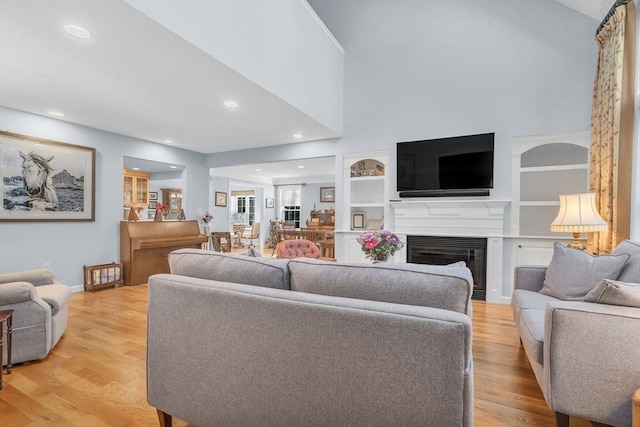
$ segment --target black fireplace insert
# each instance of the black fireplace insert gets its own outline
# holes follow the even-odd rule
[[[426,236],[411,236],[407,237],[407,263],[443,265],[464,261],[472,273],[474,284],[472,299],[486,300],[486,262],[487,238],[446,237]]]

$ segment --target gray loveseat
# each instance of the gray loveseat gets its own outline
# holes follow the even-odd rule
[[[12,360],[13,364],[34,360],[44,359],[52,348],[56,345],[66,329],[68,313],[68,302],[72,293],[70,287],[59,283],[53,271],[46,269],[40,269],[14,273],[0,274],[0,310],[13,309]],[[7,346],[3,347],[4,354],[2,361],[7,362]]]
[[[301,258],[292,260],[250,257],[184,248],[169,254],[171,274],[153,275],[149,281],[147,378],[148,403],[158,409],[161,425],[170,425],[173,416],[200,427],[216,425],[235,426],[303,426],[375,425],[472,426],[473,399],[470,302],[472,283],[470,271],[464,266],[423,266],[408,264],[351,265]]]
[[[611,257],[587,258],[583,265],[558,271],[558,266],[571,264],[571,257],[579,256],[584,262],[584,255],[574,250],[556,246],[551,267],[519,266],[515,271],[515,289],[512,299],[514,317],[523,346],[548,405],[555,412],[558,425],[569,426],[569,415],[615,426],[631,426],[631,395],[640,385],[640,310],[637,306],[640,295],[640,243],[626,241],[617,246]],[[563,299],[558,298],[562,290],[545,282],[576,281],[573,289],[567,289]],[[619,293],[620,289],[626,289],[630,293]]]

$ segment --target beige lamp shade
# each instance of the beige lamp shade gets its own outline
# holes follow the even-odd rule
[[[581,232],[595,232],[607,230],[608,224],[599,214],[595,206],[595,193],[580,193],[582,194],[560,195],[560,208],[557,216],[551,225],[550,229],[554,232],[568,232],[573,233],[574,240],[566,246],[584,250],[584,246],[579,240]]]

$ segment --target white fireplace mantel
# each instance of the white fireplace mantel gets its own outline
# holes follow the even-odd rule
[[[449,200],[435,199],[427,200],[394,201],[389,203],[393,209],[394,229],[406,241],[405,236],[414,235],[461,237],[478,237],[487,239],[486,300],[490,302],[503,302],[501,297],[503,260],[503,239],[505,235],[505,209],[511,200]]]
[[[391,202],[396,232],[405,234],[420,235],[479,237],[504,237],[504,224],[505,208],[511,202],[507,200],[438,200],[428,200]]]

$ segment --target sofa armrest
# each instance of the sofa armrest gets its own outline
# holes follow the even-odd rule
[[[4,306],[12,304],[16,304],[38,298],[34,287],[31,283],[15,281],[17,282],[5,283],[0,284],[0,306]]]
[[[631,423],[631,395],[640,385],[640,365],[638,357],[640,353],[640,308],[625,307],[601,304],[578,302],[559,302],[548,302],[545,313],[544,362],[544,378],[547,388],[547,402],[554,411],[576,416],[611,425],[625,425]]]
[[[0,284],[14,282],[28,282],[35,286],[46,285],[57,283],[59,283],[53,270],[47,269],[36,269],[32,270],[12,273],[0,274]]]
[[[514,270],[514,289],[520,289],[538,292],[542,289],[547,269],[547,266],[516,266]]]

